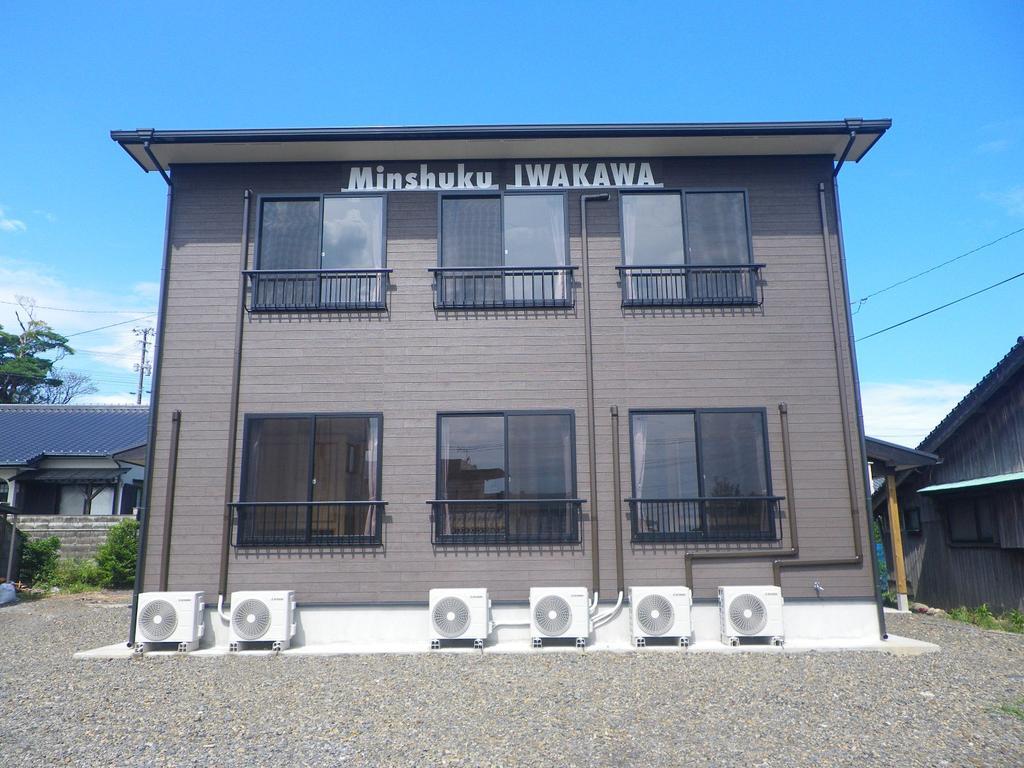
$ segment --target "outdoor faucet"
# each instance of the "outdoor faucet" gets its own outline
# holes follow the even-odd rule
[[[819,597],[823,591],[824,593],[824,588],[818,580],[813,581],[813,588],[816,592]]]

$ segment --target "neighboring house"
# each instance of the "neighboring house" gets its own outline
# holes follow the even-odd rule
[[[940,463],[897,475],[898,496],[905,533],[903,540],[910,594],[923,603],[946,608],[987,604],[995,610],[1024,609],[1024,337],[1019,338],[1007,355],[984,377],[921,443],[918,450],[938,455]],[[884,492],[876,493],[875,508],[884,510]]]
[[[140,589],[202,590],[209,606],[237,589],[295,589],[302,610],[423,609],[430,587],[486,586],[497,601],[524,608],[531,586],[586,586],[608,598],[628,586],[689,584],[702,610],[715,611],[719,585],[781,584],[795,637],[879,637],[880,622],[870,556],[863,451],[835,176],[844,161],[859,161],[888,128],[888,120],[819,123],[533,126],[226,131],[119,131],[111,134],[142,168],[161,173],[168,185],[168,215],[154,391],[154,438]],[[716,614],[697,632],[719,637]]]
[[[19,515],[103,516],[132,514],[140,503],[144,461],[138,448],[146,446],[148,407],[139,406],[0,405],[0,502],[11,505]]]

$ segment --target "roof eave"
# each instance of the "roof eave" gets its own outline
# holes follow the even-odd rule
[[[149,151],[162,145],[207,144],[285,144],[297,142],[334,142],[511,141],[557,139],[620,139],[765,137],[776,138],[811,136],[851,136],[851,131],[870,140],[857,148],[848,159],[858,162],[891,125],[889,119],[867,120],[851,118],[838,121],[730,123],[578,124],[544,125],[397,126],[385,127],[261,129],[175,130],[140,129],[112,131],[110,135],[145,170],[160,170],[148,151],[135,151],[148,147]]]

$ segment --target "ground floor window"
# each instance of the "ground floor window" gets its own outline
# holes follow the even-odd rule
[[[993,545],[999,542],[994,500],[990,495],[977,498],[968,498],[951,500],[943,504],[947,518],[950,542],[954,544],[970,544]]]
[[[242,546],[373,544],[381,542],[382,504],[381,500],[381,416],[377,414],[342,414],[338,415],[272,415],[247,417],[244,429],[241,498],[237,505],[237,545]]]
[[[574,415],[567,411],[440,414],[438,420],[437,495],[433,503],[434,543],[542,544],[579,542],[579,501],[576,497],[576,468]]]
[[[763,409],[639,410],[630,412],[630,422],[633,494],[630,500],[633,541],[746,540],[775,539],[779,498],[772,495],[766,431],[766,417]]]

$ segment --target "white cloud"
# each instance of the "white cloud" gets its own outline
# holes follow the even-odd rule
[[[990,193],[984,193],[982,197],[1001,206],[1012,216],[1019,217],[1024,217],[1024,185],[1019,185],[1004,192]]]
[[[33,298],[37,304],[35,315],[66,336],[76,353],[59,363],[64,368],[89,375],[101,391],[89,398],[90,402],[134,402],[134,396],[127,393],[133,389],[136,376],[133,366],[139,361],[138,339],[131,330],[135,327],[151,327],[155,324],[153,291],[147,283],[118,290],[100,290],[79,285],[74,277],[32,261],[6,259],[0,256],[0,325],[7,329],[17,328],[18,296]],[[152,361],[152,345],[148,359]],[[99,330],[103,326],[114,326]]]
[[[47,222],[54,223],[57,221],[57,216],[51,212],[39,209],[35,209],[31,212],[35,215],[44,218]]]
[[[7,216],[4,208],[0,206],[0,231],[11,232],[24,231],[28,228],[22,220],[11,218]]]
[[[866,432],[869,436],[912,447],[916,446],[939,423],[970,389],[973,385],[941,380],[908,380],[901,382],[864,382],[861,388]]]
[[[130,392],[123,392],[121,393],[102,395],[89,395],[75,401],[75,404],[86,405],[136,405],[136,398],[134,394]],[[148,405],[148,395],[144,394],[142,405]]]
[[[1004,138],[985,142],[979,145],[976,149],[977,152],[984,154],[993,154],[1005,151],[1007,149],[1011,146],[1012,141]]]

